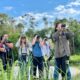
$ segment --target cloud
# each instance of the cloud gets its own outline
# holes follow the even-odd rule
[[[65,9],[65,6],[64,5],[60,5],[56,7],[55,10],[60,11]]]
[[[69,7],[74,6],[80,6],[80,0],[76,0],[72,2],[67,5],[67,6],[71,6]]]
[[[66,14],[75,15],[73,14],[77,15],[80,14],[80,10],[79,10],[71,5],[79,6],[80,4],[80,0],[76,0],[75,2],[70,2],[69,4],[63,5],[58,5],[55,9],[56,11],[55,12],[59,14],[65,14],[68,15]]]
[[[59,14],[67,14],[65,15],[70,14],[72,15],[75,14],[77,14],[75,15],[80,14],[80,11],[75,10],[77,9],[71,8],[63,8],[65,9],[57,10]]]
[[[72,1],[65,5],[59,5],[56,7],[55,7],[54,11],[55,9],[54,14],[56,16],[58,16],[56,17],[60,19],[65,18],[70,18],[71,17],[75,19],[79,19],[79,17],[78,17],[80,13],[80,8],[79,10],[80,4],[80,0],[76,0],[74,1],[72,0]]]
[[[13,10],[13,7],[11,6],[6,6],[5,5],[4,10],[10,11]]]
[[[36,13],[30,12],[25,15],[28,15],[28,17],[24,15],[24,18],[23,16],[19,16],[14,18],[15,20],[14,26],[15,25],[19,24],[17,23],[22,23],[26,25],[26,22],[28,27],[29,25],[29,24],[28,20],[29,16],[33,16],[35,18],[34,23],[35,21],[36,25],[40,26],[36,28],[38,28],[45,25],[42,24],[44,24],[43,19],[42,21],[43,17],[47,17],[49,22],[54,20],[54,15],[46,12],[40,13]],[[38,23],[38,24],[37,25],[37,23]]]
[[[40,13],[36,13],[30,12],[24,15],[28,15],[28,17],[31,16],[35,18],[35,21],[39,21],[40,20],[44,17],[51,19],[55,17],[51,14],[47,12]],[[27,16],[26,16],[22,18],[19,18],[23,20],[27,18]]]

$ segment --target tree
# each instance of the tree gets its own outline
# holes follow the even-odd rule
[[[43,19],[43,21],[46,29],[48,26],[48,18],[44,16]]]
[[[19,23],[16,27],[21,34],[23,30],[24,29],[24,25],[21,23]]]

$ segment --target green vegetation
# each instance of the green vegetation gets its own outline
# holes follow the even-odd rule
[[[72,55],[70,58],[70,62],[76,64],[80,64],[80,55]]]

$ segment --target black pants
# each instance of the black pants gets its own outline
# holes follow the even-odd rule
[[[6,57],[6,53],[2,52],[0,54],[0,58],[2,61],[4,71],[5,70],[6,70],[7,61]]]
[[[10,67],[12,67],[14,59],[13,54],[14,53],[7,53],[7,62],[8,62]]]
[[[39,73],[39,78],[41,78],[43,74],[43,57],[33,57],[33,75],[36,76],[36,73],[37,67],[38,65]]]
[[[21,61],[26,63],[26,53],[24,54],[22,54],[21,57]]]
[[[67,56],[65,56],[63,57],[54,59],[57,61],[55,61],[56,63],[56,67],[58,68],[58,72],[62,72],[62,77],[65,77],[67,68],[66,64]]]

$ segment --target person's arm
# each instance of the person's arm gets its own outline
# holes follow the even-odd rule
[[[15,46],[18,48],[20,47],[20,39],[19,39],[16,44]]]
[[[5,43],[9,48],[13,48],[13,46],[14,48],[13,43]]]
[[[53,35],[52,33],[52,41],[55,42],[59,40],[59,35],[56,31]]]
[[[74,37],[74,33],[69,30],[66,32],[66,38],[68,39],[72,39]]]
[[[2,52],[5,52],[5,48],[0,48],[1,53]]]
[[[37,35],[36,37],[35,35],[35,37],[32,41],[32,46],[35,44],[36,40]]]
[[[54,55],[54,50],[50,49],[51,53],[50,57],[48,59],[49,62],[53,57]]]

